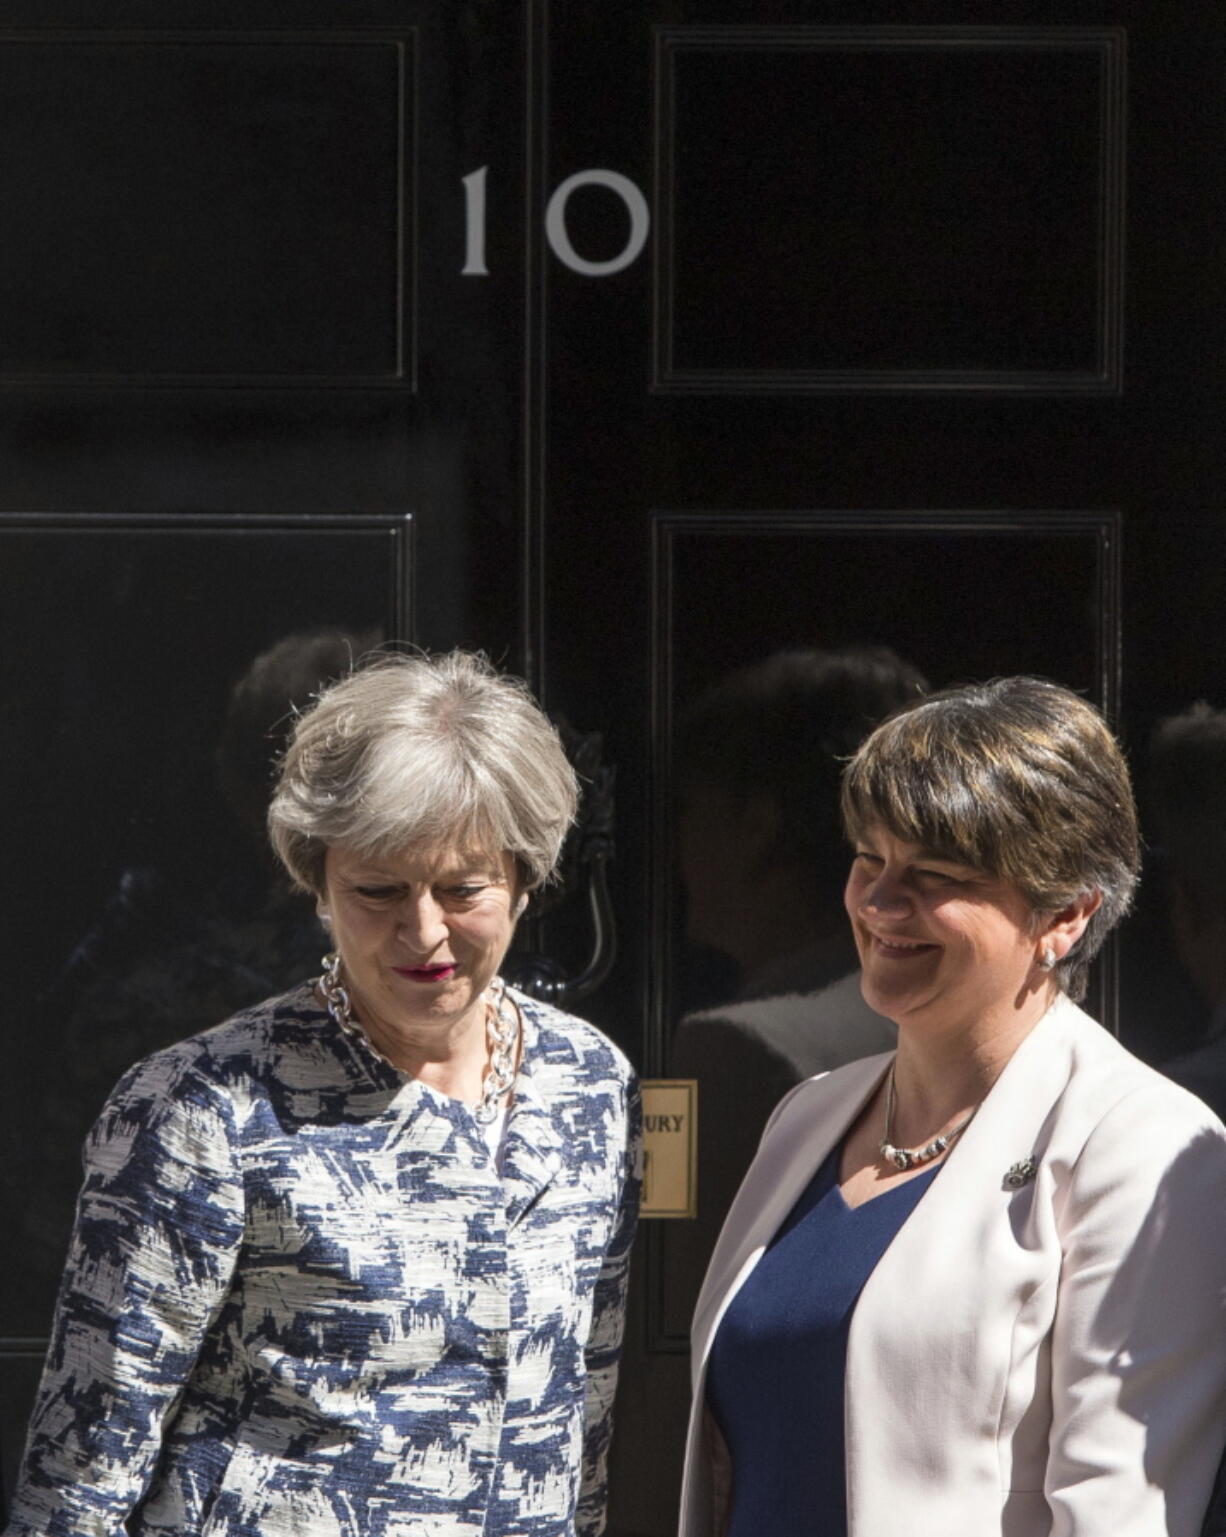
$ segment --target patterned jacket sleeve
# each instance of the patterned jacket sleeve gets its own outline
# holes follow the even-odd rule
[[[590,1331],[585,1349],[586,1391],[582,1478],[576,1518],[576,1537],[598,1537],[605,1529],[607,1494],[607,1461],[613,1426],[613,1404],[624,1324],[630,1262],[638,1216],[642,1172],[641,1105],[637,1081],[627,1073],[620,1150],[620,1194],[618,1212],[595,1291]]]
[[[84,1180],[46,1363],[7,1532],[12,1537],[113,1537],[148,1488],[167,1420],[196,1359],[203,1337],[226,1298],[244,1225],[242,1187],[236,1163],[233,1109],[226,1098],[177,1053],[162,1053],[131,1070],[116,1088],[86,1142]]]

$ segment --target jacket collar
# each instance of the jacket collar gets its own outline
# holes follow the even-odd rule
[[[541,1051],[541,1027],[529,1000],[515,994],[522,1025],[521,1061],[514,1083],[503,1151],[502,1174],[508,1225],[514,1227],[557,1176],[564,1163],[564,1145],[535,1066]],[[357,1024],[347,1032],[338,1027],[310,988],[304,1000],[306,1008],[319,1015],[338,1052],[377,1092],[402,1099],[414,1124],[424,1112],[441,1119],[475,1149],[484,1148],[484,1138],[471,1113],[458,1103],[433,1093],[392,1065],[370,1042]]]

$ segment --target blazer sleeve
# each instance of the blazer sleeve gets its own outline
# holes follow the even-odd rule
[[[233,1112],[225,1096],[191,1069],[163,1054],[140,1064],[120,1082],[86,1142],[84,1179],[47,1357],[10,1517],[7,1537],[82,1537],[118,1533],[149,1485],[164,1431],[208,1328],[225,1301],[244,1227],[242,1184],[236,1165]]]
[[[1213,1116],[1185,1093],[1157,1080],[1124,1096],[1097,1122],[1070,1173],[1063,1206],[1057,1205],[1062,1261],[1052,1341],[1052,1421],[1045,1492],[1053,1514],[1051,1537],[1197,1537],[1226,1434],[1226,1134]]]
[[[613,1427],[613,1405],[624,1326],[630,1262],[639,1211],[642,1157],[640,1096],[637,1081],[627,1074],[621,1144],[618,1153],[620,1167],[618,1205],[611,1237],[596,1284],[589,1335],[584,1349],[585,1373],[584,1437],[581,1482],[576,1521],[576,1537],[597,1537],[605,1528],[607,1493],[607,1462]]]

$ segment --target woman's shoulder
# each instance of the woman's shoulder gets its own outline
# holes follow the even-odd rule
[[[121,1078],[111,1098],[190,1094],[193,1083],[202,1091],[232,1088],[238,1081],[265,1076],[288,1051],[300,1046],[317,1048],[326,1011],[316,1002],[310,982],[305,982],[287,991],[240,1010],[221,1023],[157,1050],[134,1063]]]
[[[1051,1126],[1051,1138],[1081,1182],[1093,1179],[1094,1169],[1110,1170],[1113,1178],[1125,1178],[1127,1169],[1157,1171],[1178,1165],[1190,1174],[1199,1164],[1212,1171],[1219,1184],[1226,1175],[1226,1127],[1203,1101],[1135,1056],[1104,1027],[1067,999],[1061,1003],[1057,1023],[1069,1050],[1069,1074]]]
[[[1050,1083],[1063,1080],[1053,1098],[1038,1106],[1042,1122],[1031,1154],[1042,1172],[1035,1188],[1047,1188],[1065,1246],[1075,1241],[1130,1253],[1140,1231],[1168,1230],[1173,1254],[1196,1239],[1226,1201],[1226,1129],[1206,1105],[1129,1052],[1114,1036],[1069,1001],[1063,1000],[1039,1043]],[[1037,1084],[1041,1065],[1033,1058],[1027,1075],[1010,1090],[1014,1104]]]
[[[1178,1122],[1226,1131],[1212,1110],[1194,1094],[1136,1056],[1113,1034],[1066,997],[1057,1004],[1059,1022],[1070,1049],[1069,1100],[1081,1106],[1085,1114],[1106,1114],[1125,1100],[1144,1105],[1155,1114]]]
[[[613,1077],[625,1084],[635,1079],[634,1071],[624,1052],[595,1025],[556,1006],[534,998],[513,987],[507,987],[508,994],[516,1003],[529,1026],[531,1049],[539,1062],[563,1066],[593,1079]]]

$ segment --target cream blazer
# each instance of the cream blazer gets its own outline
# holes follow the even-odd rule
[[[862,1291],[850,1327],[844,1407],[849,1537],[1197,1537],[1226,1435],[1226,1129],[1202,1103],[1134,1058],[1076,1006],[1062,997],[1021,1044],[915,1211],[894,1239]],[[699,1298],[693,1328],[693,1400],[682,1499],[680,1537],[717,1537],[722,1525],[712,1421],[704,1412],[706,1366],[713,1338],[724,1312],[815,1171],[878,1086],[892,1058],[886,1053],[800,1083],[777,1107],[724,1227]],[[1029,1158],[1035,1169],[1018,1188],[1006,1179],[1010,1167]]]

